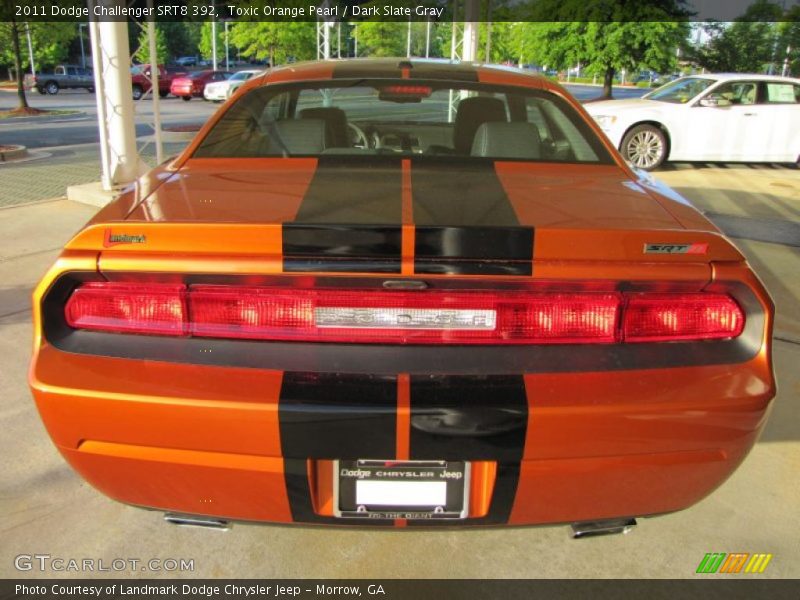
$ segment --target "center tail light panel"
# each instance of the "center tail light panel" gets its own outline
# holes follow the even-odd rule
[[[227,285],[183,285],[142,283],[90,282],[77,287],[66,302],[65,322],[74,329],[155,335],[287,341],[386,344],[455,345],[605,344],[730,339],[739,336],[745,327],[745,313],[736,301],[725,293],[695,292],[691,293],[580,291],[395,290],[375,289],[263,287]]]

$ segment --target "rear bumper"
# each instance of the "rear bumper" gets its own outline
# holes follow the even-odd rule
[[[171,86],[170,91],[171,94],[177,96],[202,96],[202,92],[197,92],[193,87],[189,86]]]
[[[665,513],[689,507],[718,487],[746,457],[764,423],[775,386],[765,351],[740,364],[606,372],[533,373],[520,376],[330,375],[100,357],[65,352],[45,343],[36,355],[31,372],[32,389],[42,418],[62,455],[89,482],[110,497],[127,503],[170,511],[267,522],[354,525],[360,522],[332,517],[332,458],[431,459],[469,460],[481,466],[472,482],[470,518],[447,525],[539,524]],[[372,525],[406,525],[404,521],[368,522]]]

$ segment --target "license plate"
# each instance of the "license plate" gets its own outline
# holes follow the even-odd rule
[[[468,497],[470,464],[462,461],[437,461],[343,460],[334,462],[334,514],[338,517],[388,519],[463,519],[468,515]]]

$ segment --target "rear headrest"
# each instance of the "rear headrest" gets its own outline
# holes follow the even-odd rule
[[[531,123],[515,122],[508,123],[485,123],[479,126],[473,142],[471,152],[471,156],[490,157],[504,159],[541,159],[541,139],[537,126]]]
[[[315,107],[301,110],[299,114],[301,119],[321,119],[326,123],[327,147],[343,147],[348,146],[348,129],[346,113],[341,109],[337,107]]]
[[[284,148],[274,136],[273,132],[277,134],[290,155],[318,155],[325,149],[325,121],[321,119],[286,119],[274,122],[274,131],[267,131],[269,138],[267,155],[283,155]]]
[[[506,116],[505,105],[501,99],[486,97],[472,97],[461,100],[458,105],[454,125],[454,147],[457,153],[466,154],[470,152],[475,134],[480,125],[487,122],[506,122]]]

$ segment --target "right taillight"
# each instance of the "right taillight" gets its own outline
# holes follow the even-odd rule
[[[741,334],[745,319],[743,311],[731,297],[723,294],[702,293],[682,294],[668,294],[643,293],[627,295],[627,304],[623,312],[623,341],[628,342],[650,342],[661,341],[732,338]]]

